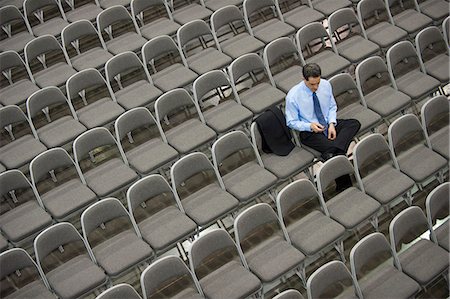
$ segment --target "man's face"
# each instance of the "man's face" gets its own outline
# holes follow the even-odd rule
[[[319,86],[320,82],[320,77],[309,77],[309,78],[304,80],[306,85],[312,92],[316,92]]]

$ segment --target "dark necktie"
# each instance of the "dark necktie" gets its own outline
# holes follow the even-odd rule
[[[327,137],[327,131],[328,127],[321,109],[320,105],[319,100],[316,93],[314,91],[313,94],[314,111],[318,120],[320,124],[324,126],[325,130],[323,132]]]

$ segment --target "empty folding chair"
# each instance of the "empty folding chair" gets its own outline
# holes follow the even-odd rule
[[[243,266],[236,246],[229,234],[224,229],[214,229],[193,242],[189,258],[191,270],[203,293],[206,298],[247,298],[253,295],[255,296],[262,293],[262,285],[258,277]]]
[[[40,140],[49,148],[61,146],[71,143],[77,137],[87,129],[79,122],[73,108],[68,102],[66,98],[59,88],[51,86],[40,90],[31,95],[27,101],[27,111],[31,124],[32,131],[35,131]],[[63,116],[60,117],[56,116],[59,114]],[[40,126],[37,124],[43,124]]]
[[[384,51],[398,41],[407,39],[408,34],[406,31],[398,27],[393,24],[386,6],[383,0],[361,0],[357,5],[357,9],[358,17],[361,22],[363,34],[369,40],[379,45]]]
[[[211,128],[204,124],[203,117],[200,110],[186,90],[179,88],[168,92],[163,95],[156,101],[155,106],[156,117],[157,121],[161,126],[169,144],[177,150],[181,154],[186,154],[196,149],[209,145],[216,137],[216,133]]]
[[[340,223],[348,230],[356,230],[359,225],[367,220],[369,220],[376,230],[378,227],[378,217],[377,215],[380,205],[375,199],[363,192],[358,188],[353,186],[353,180],[350,186],[342,190],[334,190],[334,181],[345,175],[354,175],[354,170],[352,165],[348,159],[344,156],[338,156],[326,161],[318,173],[318,190],[325,209],[326,215]]]
[[[199,76],[187,66],[184,61],[177,46],[171,37],[164,35],[154,38],[145,44],[142,48],[142,58],[146,72],[156,86],[165,92],[169,91],[173,89],[188,86]]]
[[[397,198],[402,196],[408,205],[412,205],[412,188],[416,185],[414,181],[395,167],[392,154],[384,137],[380,134],[372,134],[359,141],[353,150],[353,157],[356,176],[360,189],[388,208],[391,203]]]
[[[449,202],[448,197],[450,189],[450,183],[447,182],[440,185],[434,189],[430,192],[426,199],[426,211],[428,223],[431,228],[431,236],[433,241],[448,251],[449,251],[449,244],[450,227],[449,216]]]
[[[132,223],[129,215],[125,208],[119,200],[115,198],[106,198],[93,204],[84,211],[81,217],[81,225],[84,239],[86,240],[87,247],[93,259],[105,270],[107,275],[113,279],[118,277],[149,260],[153,255],[153,251],[147,243],[143,241],[138,230]]]
[[[183,260],[176,256],[170,255],[155,261],[142,272],[140,279],[141,286],[144,299],[155,298],[165,296],[173,298],[179,298],[200,299],[204,298],[201,294],[201,290],[198,289],[191,272],[190,271]]]
[[[6,34],[6,38],[2,39],[0,42],[0,51],[6,51],[11,50],[19,52],[23,51],[25,45],[34,38],[33,31],[32,33],[31,29],[25,21],[24,17],[17,7],[12,5],[7,5],[0,8],[0,25]],[[21,26],[16,29],[18,21],[26,26]]]
[[[310,1],[275,0],[279,7],[284,19],[286,23],[296,28],[297,30],[309,23],[314,22],[321,22],[325,17],[322,13],[317,10],[312,8]]]
[[[362,135],[370,131],[375,131],[381,121],[381,116],[377,113],[367,108],[367,105],[359,92],[356,84],[350,74],[346,73],[338,74],[332,77],[329,81],[332,87],[333,94],[338,107],[338,111],[337,115],[338,119],[347,119],[352,118],[358,120],[361,125],[359,132],[357,133],[357,137]]]
[[[175,196],[167,181],[160,175],[154,174],[143,178],[132,185],[127,192],[127,199],[128,207],[131,219],[139,229],[143,239],[154,249],[157,254],[160,254],[175,247],[179,250],[181,255],[186,254],[181,243],[196,233],[197,227],[196,223],[188,217],[183,209],[176,200]]]
[[[200,76],[194,83],[193,88],[194,99],[203,111],[204,118],[207,125],[216,131],[217,134],[222,134],[240,126],[245,126],[251,120],[253,115],[252,112],[240,104],[231,92],[229,96],[225,96],[224,87],[227,88],[231,87],[230,83],[227,78],[224,72],[218,70],[214,70]]]
[[[37,134],[31,128],[30,121],[19,107],[14,105],[11,105],[0,108],[0,127],[3,128],[2,133],[2,143],[0,149],[0,162],[8,169],[20,168],[25,165],[37,155],[47,149],[39,140]],[[12,128],[17,128],[17,126],[23,126],[23,129],[18,132],[14,133]],[[4,138],[4,135],[9,134],[9,143],[8,138]]]
[[[272,298],[275,299],[304,299],[304,298],[300,292],[298,290],[294,289],[289,289],[280,293],[274,297]]]
[[[394,261],[394,257],[389,244],[387,240],[383,234],[377,232],[369,235],[360,240],[352,249],[350,253],[350,263],[353,277],[356,282],[356,286],[357,292],[360,298],[403,298],[405,299],[413,297],[420,291],[420,286],[410,277],[397,268]]]
[[[295,28],[284,22],[283,16],[277,3],[272,0],[245,0],[243,4],[243,10],[245,22],[251,34],[266,44],[277,38],[285,36],[290,36],[294,34]]]
[[[64,28],[61,34],[62,44],[64,48],[65,55],[67,55],[73,67],[78,71],[79,71],[89,68],[103,68],[104,64],[111,58],[113,57],[111,53],[108,52],[105,45],[101,41],[96,30],[90,21],[86,20],[81,20],[73,23]]]
[[[449,13],[448,8],[448,1],[442,0],[417,0],[418,5],[419,3],[419,8],[422,13],[428,16],[433,19],[434,23],[440,23],[442,19],[448,17]]]
[[[174,164],[171,169],[171,174],[172,188],[174,192],[176,200],[188,216],[196,222],[201,228],[205,228],[217,221],[232,213],[238,207],[239,202],[234,196],[227,192],[219,175],[204,153],[195,152],[183,157]]]
[[[403,111],[411,105],[411,97],[396,89],[393,81],[389,75],[387,65],[380,56],[374,56],[366,59],[359,64],[356,68],[355,75],[358,89],[361,96],[365,100],[367,107],[378,114],[387,122],[389,119]]]
[[[96,297],[96,299],[115,299],[119,298],[136,299],[142,299],[142,298],[134,288],[130,285],[125,283],[120,283],[122,284],[119,284],[109,288],[105,291]]]
[[[245,203],[255,199],[262,194],[269,193],[271,189],[277,183],[277,177],[267,170],[265,168],[254,147],[246,135],[241,131],[233,131],[224,135],[213,144],[212,153],[214,165],[221,177],[227,191],[234,195],[240,202]]]
[[[0,90],[0,103],[5,106],[8,105],[22,105],[30,95],[39,89],[34,82],[24,62],[18,53],[13,51],[6,51],[0,54],[0,71],[7,80],[8,84],[3,86]],[[19,72],[20,73],[24,74],[17,76]]]
[[[351,1],[347,0],[311,0],[310,2],[312,6],[315,10],[317,10],[323,14],[327,17],[331,15],[334,12],[340,9],[353,6]]]
[[[286,37],[283,37],[270,42],[264,49],[263,59],[266,66],[269,78],[273,86],[277,87],[287,94],[292,87],[301,82],[302,76],[302,68],[303,64],[298,55],[298,51],[291,39]]]
[[[24,249],[18,248],[14,248],[0,254],[0,278],[2,282],[1,289],[3,298],[31,298],[33,297],[45,299],[55,299],[56,297],[49,289],[48,283],[45,278],[42,272],[30,256]],[[27,273],[29,270],[33,274],[29,275],[22,275],[22,272]],[[12,284],[13,281],[17,283],[20,287],[18,288]]]
[[[94,21],[99,13],[103,10],[100,6],[97,0],[91,0],[87,1],[75,0],[66,1],[62,0],[56,0],[61,7],[66,8],[65,15],[68,21],[72,23],[81,20],[85,20]]]
[[[98,0],[99,3],[101,7],[105,9],[114,6],[116,6],[121,5],[119,6],[129,7],[131,0]]]
[[[0,195],[8,202],[8,206],[4,205],[4,209],[0,217],[0,229],[7,239],[15,246],[23,246],[43,229],[51,224],[52,220],[50,215],[44,209],[42,203],[36,193],[31,184],[22,172],[18,170],[9,170],[0,174]]]
[[[32,183],[37,192],[37,194],[48,212],[52,215],[53,218],[59,221],[67,219],[82,210],[97,199],[95,193],[87,187],[85,182],[77,171],[74,162],[66,150],[59,148],[54,148],[38,155],[30,164],[30,175]]]
[[[273,86],[266,80],[268,76],[267,71],[262,59],[255,53],[250,53],[244,55],[233,61],[229,67],[229,72],[232,89],[235,96],[242,104],[256,115],[261,113],[271,106],[283,103],[286,95],[285,93]],[[240,84],[244,82],[246,84]]]
[[[331,246],[335,248],[345,262],[343,240],[345,229],[342,225],[325,215],[319,196],[313,184],[309,180],[303,179],[291,183],[282,189],[277,197],[277,208],[278,214],[282,227],[286,234],[288,240],[298,249],[307,256],[311,257],[319,253],[324,252]]]
[[[176,22],[180,24],[185,24],[191,21],[196,20],[207,20],[213,12],[211,10],[205,7],[205,1],[203,0],[188,1],[184,0],[178,1],[171,0],[167,0],[166,2],[172,12],[173,17]]]
[[[232,5],[224,7],[213,13],[210,21],[213,35],[220,50],[234,59],[239,57],[244,54],[248,53],[257,52],[264,47],[264,43],[252,36],[249,32],[245,24],[244,18],[238,7]]]
[[[66,92],[69,102],[76,111],[76,113],[80,122],[89,129],[101,126],[107,126],[113,122],[119,116],[125,111],[115,100],[110,94],[105,80],[98,70],[94,69],[87,69],[77,73],[68,79],[66,83]]]
[[[107,278],[104,272],[89,255],[85,241],[73,225],[67,222],[63,222],[54,225],[41,232],[34,240],[34,247],[37,263],[44,273],[52,290],[60,298],[77,298],[91,293],[107,283]],[[64,261],[60,264],[53,263],[55,258]],[[70,251],[71,247],[76,250],[76,254]]]
[[[295,271],[306,285],[306,278],[304,264],[305,256],[288,242],[285,238],[278,218],[273,209],[267,203],[259,203],[248,208],[238,215],[234,222],[234,229],[236,242],[240,256],[245,267],[253,272],[260,279],[262,283],[269,283],[281,278],[290,272]]]
[[[391,23],[399,27],[408,32],[409,35],[412,36],[416,35],[418,31],[426,27],[431,25],[433,21],[430,17],[420,12],[419,8],[416,4],[416,0],[385,0],[386,7],[389,11],[389,16],[391,19]]]
[[[394,155],[394,162],[397,168],[414,180],[418,185],[421,189],[424,182],[429,178],[436,175],[441,181],[443,170],[448,164],[447,160],[427,146],[423,128],[415,115],[411,114],[407,114],[394,121],[389,127],[388,132],[388,136],[390,148]]]
[[[321,23],[317,22],[313,22],[301,28],[296,34],[296,40],[298,47],[301,61],[303,65],[307,63],[316,63],[320,65],[322,72],[321,77],[328,78],[336,74],[345,71],[350,66],[350,62],[344,57],[340,56],[336,48],[330,47],[327,45],[326,40],[330,38],[327,32]],[[317,43],[321,43],[320,47],[317,48]]]
[[[115,123],[115,129],[116,137],[120,151],[127,157],[127,163],[135,169],[141,174],[145,175],[158,170],[176,160],[178,156],[178,152],[168,144],[165,136],[160,127],[149,110],[143,107],[137,107],[126,112],[119,117]]]
[[[420,207],[416,206],[412,206],[398,213],[391,222],[389,228],[390,243],[397,268],[412,278],[423,287],[427,286],[441,275],[447,275],[449,267],[448,251],[439,246],[427,238],[430,228],[428,225],[426,217]]]
[[[211,30],[204,20],[194,20],[180,27],[177,32],[177,40],[181,56],[185,65],[200,75],[214,69],[221,69],[227,66],[232,60],[229,56],[221,52],[217,43],[212,34]]]
[[[27,43],[24,50],[26,64],[29,68],[29,71],[36,84],[41,88],[49,86],[62,86],[67,80],[71,76],[77,72],[72,66],[70,60],[64,55],[64,51],[54,36],[50,35],[43,35]]]
[[[51,0],[25,0],[23,7],[25,19],[28,27],[32,28],[32,30],[35,36],[41,36],[46,35],[59,36],[63,28],[69,24],[62,8],[58,5],[57,1]]]
[[[99,34],[101,40],[108,50],[115,55],[127,51],[133,51],[138,52],[147,40],[143,38],[137,24],[133,22],[132,18],[127,9],[123,6],[119,5],[115,5],[108,8],[99,13],[96,20]]]
[[[445,42],[443,36],[438,27],[431,26],[424,29],[418,33],[415,39],[416,48],[418,53],[422,70],[440,81],[442,85],[447,85],[449,82],[449,70],[447,66],[449,59],[449,48]],[[444,94],[443,90],[441,89],[441,94]]]
[[[344,263],[340,261],[330,261],[316,270],[308,279],[306,290],[307,288],[308,299],[331,298],[345,298],[354,299],[358,298],[354,280]]]
[[[173,17],[170,10],[164,0],[133,0],[131,3],[131,13],[134,21],[139,28],[143,36],[148,40],[163,35],[175,35],[176,32],[180,25],[173,21]]]
[[[362,31],[362,26],[355,12],[352,8],[343,8],[331,14],[328,19],[328,24],[329,36],[334,37],[330,39],[333,46],[341,56],[347,59],[353,64],[358,63],[364,59],[377,53],[380,52],[380,47],[370,40],[366,39]],[[341,33],[346,30],[349,30],[344,34]]]
[[[111,94],[119,104],[123,106],[127,110],[140,106],[153,106],[154,102],[162,93],[159,89],[154,86],[152,81],[145,71],[142,63],[135,53],[128,51],[115,56],[108,61],[105,66],[105,77]]]
[[[448,48],[450,44],[450,17],[446,17],[442,24],[442,30],[444,39],[447,45]]]
[[[422,107],[421,113],[422,125],[425,130],[425,136],[427,141],[428,147],[432,149],[444,157],[449,161],[449,137],[450,133],[449,122],[449,101],[447,97],[443,96],[437,96],[427,101]]]
[[[119,152],[116,141],[110,132],[105,128],[101,127],[99,128],[94,128],[82,134],[74,141],[73,146],[74,159],[76,163],[78,171],[81,173],[89,188],[95,192],[98,197],[104,197],[117,192],[128,186],[138,178],[137,173],[125,164],[124,158]]]

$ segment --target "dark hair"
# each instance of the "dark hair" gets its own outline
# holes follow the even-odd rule
[[[322,76],[321,75],[321,69],[319,65],[315,63],[308,63],[303,67],[302,71],[304,79],[308,81],[309,78],[312,77],[314,78]]]

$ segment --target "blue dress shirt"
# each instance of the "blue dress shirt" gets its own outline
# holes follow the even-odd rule
[[[286,110],[285,108],[287,126],[298,131],[312,131],[310,126],[312,122],[319,123],[314,111],[313,92],[306,86],[303,80],[300,83],[291,88],[286,97]],[[316,93],[319,100],[321,109],[327,123],[328,124],[332,122],[337,124],[336,118],[337,106],[332,91],[331,85],[326,79],[321,79]]]

